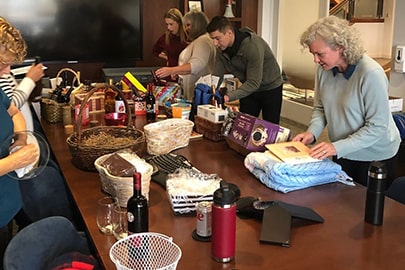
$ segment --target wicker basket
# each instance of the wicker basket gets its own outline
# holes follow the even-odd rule
[[[215,123],[206,119],[196,115],[194,121],[195,121],[196,129],[197,132],[203,134],[204,137],[210,140],[215,141],[220,141],[224,140],[224,136],[222,135],[221,130],[223,125],[222,121],[221,123]]]
[[[40,105],[41,109],[41,118],[43,118],[49,122],[52,123],[58,123],[63,121],[63,106],[67,105],[67,103],[59,103],[56,101],[49,98],[42,98],[41,101]],[[69,68],[63,68],[57,73],[56,78],[56,82],[61,77],[62,73],[66,73],[67,72],[72,74],[72,80],[72,82],[71,80],[72,87],[75,83],[80,84],[80,76],[79,72],[77,72]]]
[[[102,163],[113,154],[109,154],[98,157],[94,164],[100,176],[101,186],[103,191],[113,196],[118,198],[119,205],[122,207],[127,207],[127,203],[129,199],[133,194],[133,181],[132,177],[121,177],[115,176],[110,174],[107,169],[102,166]],[[150,184],[151,176],[153,172],[153,167],[142,159],[137,156],[133,154],[130,162],[136,167],[136,170],[142,174],[142,188],[141,186],[142,194],[149,200],[149,188]]]
[[[100,126],[82,130],[82,116],[85,105],[93,93],[110,88],[114,89],[118,94],[123,95],[118,89],[110,85],[104,84],[91,90],[85,98],[80,107],[77,122],[77,131],[69,136],[67,139],[67,143],[72,157],[73,164],[80,169],[91,171],[96,171],[94,163],[97,158],[103,155],[112,153],[124,149],[130,149],[136,153],[138,153],[144,149],[145,139],[145,134],[140,130],[134,128],[131,119],[131,113],[128,104],[124,98],[128,120],[129,119],[127,127],[106,126]],[[90,138],[99,139],[110,137],[112,137],[117,139],[121,138],[126,139],[125,142],[112,144],[111,141],[104,141],[100,140],[97,144],[86,145],[82,142]]]
[[[159,155],[168,153],[176,149],[184,147],[188,145],[190,137],[194,124],[191,120],[177,118],[173,118],[154,123],[148,124],[144,126],[144,130],[146,138],[147,148],[147,152],[152,155]]]
[[[42,118],[51,123],[58,123],[63,121],[63,106],[67,105],[67,103],[57,103],[56,101],[46,98],[42,98],[40,104],[41,114],[41,118]]]

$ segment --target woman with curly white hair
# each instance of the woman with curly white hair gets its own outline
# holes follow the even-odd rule
[[[386,164],[388,175],[388,186],[394,180],[397,155],[400,143],[400,136],[389,109],[388,96],[388,80],[381,66],[365,53],[359,32],[345,20],[332,16],[320,19],[309,27],[301,36],[300,42],[303,48],[308,48],[313,55],[315,63],[319,65],[316,72],[314,106],[310,123],[306,132],[297,135],[293,140],[309,144],[315,143],[324,128],[327,127],[330,142],[320,142],[313,146],[310,151],[311,156],[320,159],[330,157],[342,166],[343,170],[357,182],[366,185],[369,165],[373,161],[382,161]]]

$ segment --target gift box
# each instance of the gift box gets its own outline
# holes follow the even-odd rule
[[[264,152],[266,149],[265,145],[275,143],[287,141],[290,139],[291,134],[291,130],[288,129],[281,126],[258,118],[250,115],[239,112],[234,122],[231,130],[226,139],[227,142],[231,148],[243,154],[246,154],[250,152]]]
[[[172,84],[174,85],[156,86],[154,88],[154,92],[156,99],[158,102],[159,106],[165,106],[166,102],[171,102],[177,98],[181,98],[181,89],[180,85],[176,84]]]
[[[222,123],[226,118],[228,114],[228,110],[222,109],[212,105],[207,104],[205,105],[198,105],[197,108],[197,116],[208,120],[215,123]]]
[[[90,97],[89,98],[87,103],[89,107],[89,112],[92,113],[97,113],[104,112],[104,99],[105,97],[104,92],[99,91],[101,92],[96,92]],[[89,93],[78,93],[74,95],[74,99],[75,105],[80,105],[83,101],[87,95]]]

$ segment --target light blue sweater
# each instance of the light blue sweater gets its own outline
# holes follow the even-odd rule
[[[319,67],[316,76],[314,108],[308,131],[314,134],[315,138],[319,137],[324,127],[327,126],[329,138],[337,152],[337,157],[360,161],[384,160],[392,157],[397,153],[400,143],[400,135],[389,109],[388,96],[388,81],[382,67],[369,56],[365,55],[358,61],[351,76],[347,79],[340,73],[335,74],[331,71],[326,71]]]

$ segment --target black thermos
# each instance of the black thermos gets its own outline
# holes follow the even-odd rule
[[[383,162],[376,161],[371,163],[369,169],[368,173],[367,192],[366,198],[365,217],[365,221],[371,224],[376,225],[381,225],[383,222],[384,202],[385,196],[386,179],[387,173],[385,165]]]

